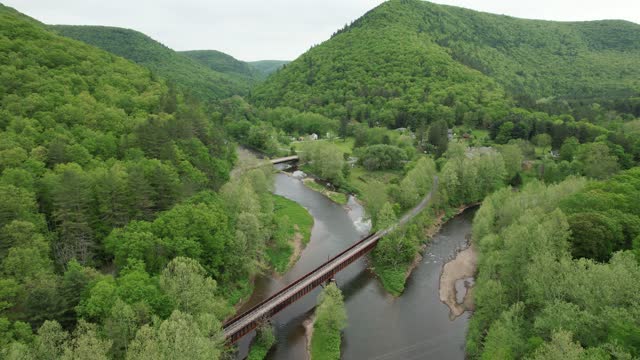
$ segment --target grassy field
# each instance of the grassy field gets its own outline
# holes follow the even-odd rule
[[[286,228],[277,230],[275,235],[273,243],[266,251],[268,260],[274,270],[279,273],[283,273],[288,269],[291,258],[294,252],[294,245],[292,242],[297,231],[302,237],[302,244],[305,245],[309,242],[314,221],[313,218],[304,207],[293,201],[277,195],[273,195],[274,201],[274,215],[278,220],[287,217]]]
[[[314,222],[313,218],[304,207],[293,201],[281,196],[274,195],[274,209],[276,217],[283,216],[287,216],[291,221],[291,223],[298,226],[300,232],[303,236],[303,244],[307,244],[310,240],[311,232]],[[295,229],[291,228],[291,234],[293,235]]]
[[[369,171],[359,166],[352,168],[348,181],[351,185],[360,191],[361,191],[365,188],[367,183],[371,181],[378,181],[384,184],[389,184],[396,180],[400,179],[403,171],[399,170]]]
[[[485,138],[489,139],[489,131],[487,130],[474,129],[471,131],[471,135],[476,138],[476,139],[481,140]]]
[[[346,139],[342,140],[343,139],[338,139],[330,141],[330,142],[338,147],[343,153],[352,154],[353,152],[354,147],[355,139],[351,137],[347,137]]]
[[[314,141],[323,142],[328,142],[333,144],[339,148],[342,152],[350,154],[353,153],[354,143],[355,143],[355,139],[351,137],[347,137],[346,139],[342,139],[328,140],[324,139],[316,140]],[[296,150],[299,150],[302,144],[313,141],[312,139],[307,141],[299,142],[294,142],[290,145]]]

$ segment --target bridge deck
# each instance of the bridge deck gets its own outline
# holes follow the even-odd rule
[[[355,246],[351,248],[346,252],[339,255],[314,271],[293,286],[289,287],[284,291],[275,295],[265,304],[244,314],[240,320],[230,324],[224,328],[224,334],[226,338],[233,334],[252,322],[262,319],[276,306],[282,302],[313,283],[315,281],[330,273],[334,272],[336,267],[347,260],[355,254],[376,242],[383,235],[379,234],[375,234],[364,239]]]
[[[331,277],[336,273],[375,247],[378,240],[396,228],[407,223],[427,206],[436,190],[438,183],[438,179],[436,175],[431,191],[417,206],[404,216],[394,225],[385,230],[379,231],[364,238],[315,269],[246,312],[237,316],[226,323],[223,330],[225,338],[234,342],[250,329],[262,320],[271,316],[292,302],[296,300]]]
[[[271,159],[270,162],[275,165],[280,163],[294,161],[298,160],[300,158],[296,155],[292,155],[294,156],[283,157],[281,158]]]

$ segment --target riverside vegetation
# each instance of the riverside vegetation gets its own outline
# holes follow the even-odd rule
[[[335,283],[331,283],[324,288],[318,299],[318,305],[315,312],[315,317],[313,327],[313,333],[310,352],[312,359],[321,360],[336,360],[340,358],[341,331],[346,327],[347,321],[347,315],[344,305],[342,293]]]
[[[640,25],[621,21],[566,23],[517,19],[413,0],[393,0],[383,3],[289,64],[271,61],[248,65],[214,51],[178,53],[139,33],[123,29],[95,27],[50,27],[0,4],[0,357],[11,359],[109,359],[225,358],[229,356],[221,335],[221,323],[234,313],[233,306],[252,293],[251,278],[262,272],[285,272],[296,252],[295,237],[305,244],[314,220],[299,205],[271,194],[273,181],[268,167],[229,173],[237,163],[235,142],[273,156],[299,152],[303,168],[340,195],[355,194],[364,204],[377,230],[391,225],[432,190],[434,175],[441,180],[429,208],[407,225],[381,240],[371,256],[371,265],[390,294],[401,295],[407,274],[426,239],[425,231],[467,205],[484,202],[474,221],[473,240],[479,252],[475,310],[467,338],[467,355],[473,359],[516,358],[632,358],[640,356],[639,239],[640,85]],[[326,290],[318,308],[318,330],[314,340],[316,358],[339,356],[339,333],[344,325],[338,291]],[[273,344],[273,334],[264,327],[250,356],[261,359]],[[298,141],[311,134],[320,135],[320,141]]]
[[[618,174],[608,181],[589,181],[579,178],[571,178],[554,185],[532,182],[517,192],[504,188],[486,199],[474,219],[473,238],[479,250],[479,267],[475,290],[476,310],[472,318],[467,341],[467,350],[470,356],[489,359],[500,358],[515,358],[550,359],[565,358],[582,359],[635,358],[640,355],[640,324],[639,320],[640,286],[636,278],[640,275],[640,209],[637,201],[640,194],[640,172],[638,168]]]

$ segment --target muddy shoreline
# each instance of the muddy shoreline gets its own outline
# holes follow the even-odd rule
[[[305,247],[305,244],[303,244],[303,235],[298,231],[300,230],[297,224],[294,224],[295,232],[293,239],[293,251],[288,263],[287,267],[284,272],[288,271],[298,260],[301,254]]]
[[[308,175],[304,179],[303,177],[302,181],[305,186],[311,190],[315,191],[323,195],[328,199],[333,202],[338,204],[344,206],[344,204],[341,204],[335,201],[331,196],[334,195],[343,195],[347,196],[345,194],[326,189],[326,188],[321,191],[317,190],[307,184],[310,182],[316,182],[317,179]]]
[[[474,307],[473,300],[473,277],[475,274],[477,266],[477,252],[473,244],[469,244],[466,248],[460,251],[456,254],[455,258],[445,263],[443,266],[440,278],[439,292],[440,300],[450,308],[449,319],[454,320],[466,311],[473,311]],[[464,290],[461,301],[459,298],[462,291],[457,290],[461,282]]]
[[[447,221],[445,221],[445,214],[443,210],[439,214],[435,222],[424,230],[424,234],[427,239],[421,246],[412,263],[407,269],[405,276],[405,283],[411,275],[417,266],[419,265],[423,258],[423,254],[427,248],[431,243],[432,238],[439,233],[442,227]],[[461,214],[467,210],[474,207],[480,205],[480,203],[475,203],[473,204],[460,206],[454,214],[447,220],[451,219]]]
[[[311,343],[314,330],[314,326],[316,319],[315,313],[303,322],[304,329],[305,329],[306,351],[307,359],[311,359]]]

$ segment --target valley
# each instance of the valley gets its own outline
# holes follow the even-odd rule
[[[366,12],[292,60],[259,60],[259,46],[250,62],[209,47],[175,50],[163,44],[164,38],[116,25],[48,24],[29,16],[32,4],[0,5],[0,359],[423,359],[632,359],[640,357],[640,24],[622,20],[566,21],[528,20],[417,0],[388,0]],[[350,263],[232,336],[227,332],[234,319],[371,234],[377,240]],[[211,38],[205,21],[193,37]],[[238,15],[247,25],[254,12],[241,10]],[[287,34],[292,44],[306,33]],[[266,42],[264,33],[252,35]]]

